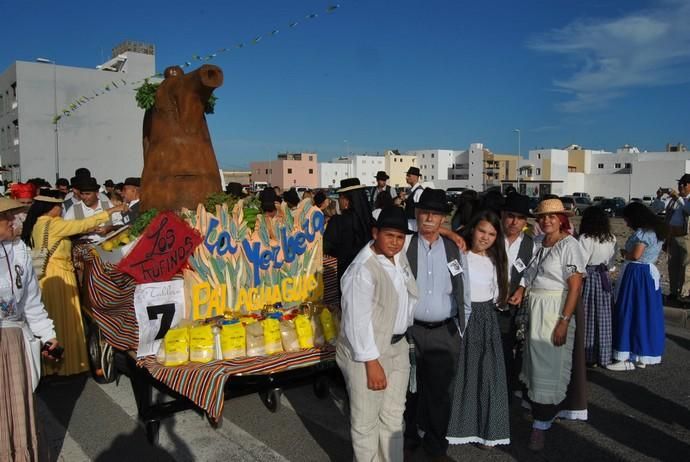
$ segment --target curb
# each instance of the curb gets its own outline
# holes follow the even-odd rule
[[[677,308],[664,306],[664,316],[666,324],[668,324],[690,330],[690,309]]]

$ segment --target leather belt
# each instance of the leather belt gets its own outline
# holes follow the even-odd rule
[[[404,338],[405,338],[406,334],[393,334],[391,340],[391,345],[397,344],[400,341]]]
[[[434,322],[428,322],[416,320],[414,320],[414,325],[426,328],[427,329],[433,329],[444,326],[451,322],[453,322],[454,318],[450,317],[442,321]]]

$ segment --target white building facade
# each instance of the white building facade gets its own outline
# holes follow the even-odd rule
[[[339,188],[341,180],[352,177],[353,166],[351,160],[346,157],[327,162],[323,162],[319,163],[319,188]]]
[[[461,187],[480,191],[484,190],[483,177],[483,168],[484,146],[480,143],[474,143],[466,150],[455,150],[437,149],[409,151],[406,155],[414,155],[422,177],[422,182],[430,186],[437,188]]]
[[[70,178],[78,167],[87,167],[100,182],[108,178],[120,181],[129,176],[140,176],[143,167],[142,124],[144,111],[138,108],[135,99],[135,86],[130,83],[155,74],[155,57],[152,45],[134,44],[127,48],[128,42],[113,50],[113,59],[94,69],[64,66],[50,62],[15,62],[0,75],[0,164],[4,168],[3,179],[21,182],[34,177],[43,177],[53,184],[56,176]],[[55,115],[79,99],[84,102],[68,116],[63,115],[57,124],[53,123]]]
[[[640,152],[636,147],[626,146],[613,153],[599,150],[588,150],[577,147],[566,149],[542,149],[529,151],[529,158],[520,160],[520,181],[503,181],[504,188],[510,185],[517,187],[521,193],[531,196],[540,196],[545,194],[570,195],[577,192],[587,192],[590,196],[621,197],[628,200],[632,198],[653,195],[658,188],[675,187],[678,179],[685,173],[690,173],[690,151],[676,151]]]

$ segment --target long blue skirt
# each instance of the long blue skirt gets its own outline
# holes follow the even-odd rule
[[[630,263],[626,265],[619,283],[619,289],[613,319],[613,347],[615,359],[636,361],[646,364],[659,364],[664,350],[665,333],[663,307],[661,289],[656,289],[651,273],[649,264]]]

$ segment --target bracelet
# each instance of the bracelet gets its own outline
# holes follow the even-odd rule
[[[567,322],[571,319],[572,315],[567,315],[560,314],[559,317],[560,320],[563,320]]]

